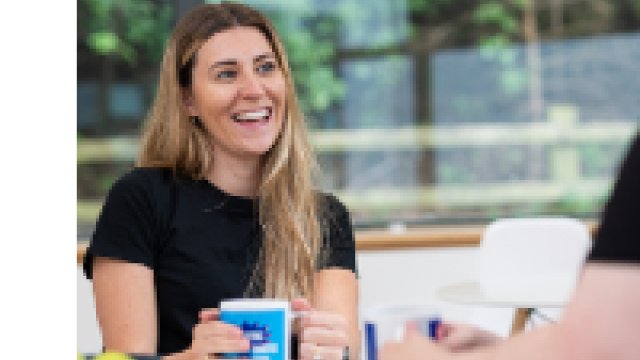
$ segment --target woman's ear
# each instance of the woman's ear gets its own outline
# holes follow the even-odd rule
[[[181,92],[183,105],[184,105],[186,110],[190,117],[194,117],[199,115],[198,114],[193,98],[193,95],[191,89],[182,87],[180,90]]]

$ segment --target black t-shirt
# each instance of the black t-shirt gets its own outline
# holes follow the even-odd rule
[[[587,261],[594,262],[609,262],[640,263],[640,133],[638,133],[629,150],[620,170],[619,175],[610,198],[604,210],[600,226],[596,236],[594,246]]]
[[[182,351],[190,345],[193,326],[198,323],[198,314],[201,309],[218,307],[221,299],[244,297],[260,250],[262,236],[258,226],[255,202],[250,199],[229,195],[205,180],[197,181],[173,175],[170,170],[161,168],[136,168],[116,182],[110,191],[98,220],[83,266],[86,277],[92,279],[92,263],[95,255],[124,260],[145,265],[153,270],[156,293],[158,328],[158,354],[167,354]],[[322,267],[338,267],[356,271],[354,238],[347,209],[335,198],[327,194],[326,198],[330,213],[329,234],[325,241],[330,255]]]

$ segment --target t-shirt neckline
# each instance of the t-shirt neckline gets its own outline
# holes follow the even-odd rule
[[[211,207],[210,211],[218,211],[240,213],[250,215],[257,211],[257,200],[258,199],[233,195],[226,192],[213,183],[206,179],[202,179],[198,181],[200,186],[210,191],[212,195]]]

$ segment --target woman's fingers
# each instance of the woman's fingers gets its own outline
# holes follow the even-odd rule
[[[348,346],[348,337],[347,333],[348,325],[346,320],[341,315],[313,311],[302,319],[301,324],[301,341],[312,343],[324,346],[328,346],[341,347]]]
[[[438,339],[438,343],[445,347],[448,350],[453,352],[470,350],[480,346],[485,346],[493,344],[499,340],[497,336],[485,330],[473,326],[457,324],[447,324],[443,331],[445,333],[443,337]]]
[[[308,315],[302,318],[301,323],[301,327],[321,327],[341,329],[347,329],[348,325],[346,319],[341,315],[322,312],[315,311],[311,311]]]
[[[438,325],[436,329],[435,340],[439,342],[444,339],[445,339],[450,336],[452,331],[454,330],[454,326],[452,324],[446,323],[443,322]]]
[[[342,348],[349,345],[346,331],[342,330],[317,327],[308,327],[303,330],[301,341],[303,343],[308,343],[315,344],[319,346],[330,347],[337,347]]]
[[[313,360],[317,354],[321,359],[326,360],[341,360],[343,355],[344,348],[329,347],[321,346],[311,343],[305,343],[300,343],[299,352],[299,360]]]
[[[191,349],[200,356],[204,356],[209,354],[222,353],[230,353],[247,352],[250,348],[250,342],[243,335],[241,330],[235,326],[217,321],[200,323],[195,326],[193,332],[193,336]]]
[[[341,360],[346,346],[348,346],[347,323],[343,317],[338,315],[312,311],[302,319],[300,341],[300,360],[312,360],[317,356],[324,360]]]
[[[219,320],[220,316],[220,312],[218,308],[210,308],[206,309],[202,309],[199,313],[199,321],[202,322],[207,322]]]
[[[214,338],[206,345],[206,353],[229,353],[248,352],[250,349],[249,341],[245,339],[239,340],[232,340],[228,339]]]
[[[445,347],[450,351],[458,351],[467,347],[471,347],[473,338],[470,338],[471,335],[468,330],[466,326],[459,324],[442,323],[439,328],[438,339],[438,343]]]
[[[308,300],[304,298],[297,298],[292,301],[291,307],[293,311],[302,312],[307,312],[311,310],[311,308],[310,304]]]
[[[340,315],[319,311],[312,310],[308,301],[302,298],[293,300],[292,309],[299,312],[307,312],[307,315],[301,318],[300,325],[301,329],[300,336],[300,343],[299,352],[300,360],[313,360],[317,355],[324,360],[341,360],[345,347],[349,345],[348,338],[348,323],[344,317]]]

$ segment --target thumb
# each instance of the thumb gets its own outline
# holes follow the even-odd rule
[[[418,336],[418,337],[422,337],[423,336],[419,329],[418,325],[416,321],[408,321],[405,326],[405,340]]]
[[[218,308],[211,308],[207,309],[202,309],[199,313],[199,321],[204,323],[214,321],[219,319],[219,316],[220,312]]]
[[[292,309],[293,311],[302,312],[307,312],[311,310],[311,306],[308,300],[304,298],[297,298],[292,301]]]
[[[443,322],[438,325],[436,329],[435,340],[438,342],[445,340],[451,336],[451,335],[454,331],[455,330],[454,325],[446,322]]]
[[[417,322],[415,321],[408,321],[405,326],[405,330],[406,334],[414,333],[419,331]]]

